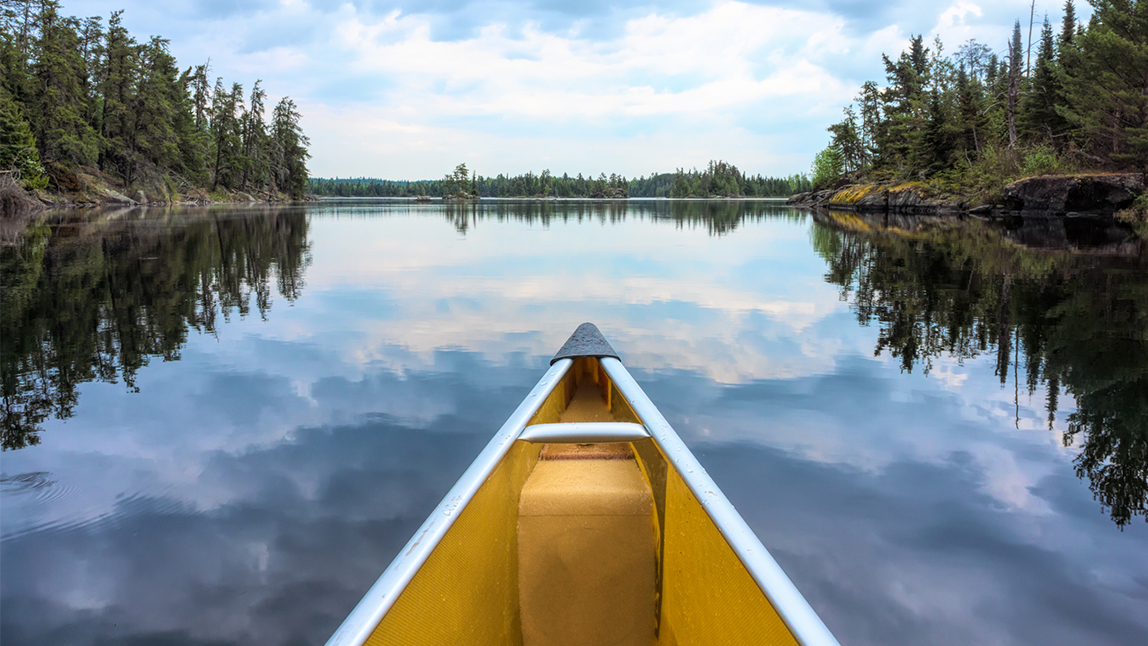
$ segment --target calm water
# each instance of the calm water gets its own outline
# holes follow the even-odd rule
[[[843,644],[1148,644],[1148,260],[1139,244],[1109,240],[1086,253],[1026,250],[1008,241],[1034,231],[999,232],[982,225],[891,231],[853,216],[811,217],[768,202],[627,204],[504,202],[452,207],[392,202],[330,202],[304,207],[62,214],[6,239],[2,252],[3,489],[0,552],[0,642],[18,644],[310,644],[325,640],[545,370],[550,356],[581,321],[597,323],[644,387]]]

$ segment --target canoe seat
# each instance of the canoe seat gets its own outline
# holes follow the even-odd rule
[[[523,646],[648,646],[654,642],[655,608],[656,544],[653,498],[627,443],[589,445],[546,445],[520,496],[518,527],[518,577]]]

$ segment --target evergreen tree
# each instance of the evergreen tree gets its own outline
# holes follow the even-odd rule
[[[30,117],[41,152],[46,159],[78,164],[94,164],[98,151],[96,134],[84,118],[87,102],[82,85],[84,65],[79,53],[79,37],[76,32],[76,20],[59,17],[55,0],[45,0],[40,18],[40,33],[36,45],[36,60],[32,68],[33,85],[28,100]]]
[[[1056,109],[1061,100],[1060,72],[1057,61],[1051,24],[1046,17],[1042,27],[1041,38],[1035,66],[1029,89],[1022,104],[1022,118],[1024,134],[1030,141],[1053,142],[1064,133],[1066,125]]]
[[[100,81],[101,88],[102,108],[100,115],[100,133],[103,139],[99,165],[104,171],[116,170],[128,172],[128,136],[133,127],[131,114],[128,107],[131,96],[132,75],[135,64],[135,42],[122,25],[122,10],[110,15],[104,46],[104,63]]]
[[[1148,80],[1148,1],[1095,0],[1093,15],[1088,27],[1074,39],[1074,48],[1080,52],[1073,60],[1073,74],[1067,78],[1065,117],[1077,131],[1077,142],[1087,153],[1098,159],[1110,159],[1115,166],[1145,170],[1148,166]]]
[[[207,145],[209,140],[205,133],[196,125],[192,90],[193,80],[190,69],[180,75],[176,85],[177,92],[174,98],[175,105],[172,128],[178,143],[179,158],[172,170],[182,174],[186,179],[198,184],[205,183],[204,172]]]
[[[277,187],[296,199],[302,198],[306,191],[308,175],[305,161],[311,157],[307,151],[309,139],[304,135],[299,123],[301,116],[292,100],[285,96],[274,108],[271,136],[272,142],[272,173]]]
[[[921,145],[916,155],[915,167],[925,170],[930,175],[943,171],[951,166],[951,158],[954,146],[954,134],[950,125],[941,99],[940,92],[932,91],[929,102],[929,116],[928,123],[921,139]]]
[[[1008,83],[1006,94],[1007,103],[1006,114],[1008,138],[1008,148],[1016,148],[1018,137],[1016,124],[1017,120],[1017,112],[1022,79],[1021,70],[1023,59],[1020,24],[1018,19],[1014,24],[1013,34],[1009,44]]]
[[[44,176],[35,139],[29,126],[20,111],[19,106],[4,87],[0,86],[0,170],[17,170],[26,185],[32,188],[47,188],[47,180]]]
[[[903,171],[910,166],[914,150],[918,145],[927,119],[928,105],[924,90],[930,79],[928,49],[923,47],[923,37],[919,35],[911,38],[910,49],[902,54],[896,63],[883,56],[889,86],[883,96],[885,100],[884,112],[887,123],[879,132],[878,147],[880,154],[878,160],[880,165]]]
[[[967,162],[975,159],[981,150],[986,122],[983,112],[981,95],[975,79],[970,79],[962,66],[958,72],[956,92],[958,103],[957,134],[956,147]]]
[[[828,129],[831,134],[831,146],[841,154],[845,172],[859,169],[866,163],[866,155],[857,122],[857,118],[852,104],[844,109],[845,119],[840,123],[831,125]]]
[[[176,166],[180,160],[179,139],[175,131],[177,110],[184,107],[181,100],[185,94],[180,86],[175,61],[168,51],[168,41],[159,37],[153,37],[150,41],[139,48],[139,75],[131,101],[134,125],[131,137],[131,148],[144,160],[160,167],[170,168]]]
[[[1073,0],[1066,0],[1064,8],[1064,13],[1061,30],[1058,41],[1058,52],[1062,57],[1066,47],[1072,46],[1074,42],[1077,26],[1075,11]]]
[[[217,78],[212,101],[212,115],[210,126],[212,136],[214,159],[212,171],[212,190],[217,190],[221,185],[226,188],[233,186],[239,169],[239,153],[241,149],[241,141],[239,123],[236,117],[236,98],[242,96],[241,87],[239,94],[234,91],[229,92],[224,89],[222,78]]]
[[[156,36],[139,45],[122,25],[122,12],[113,12],[104,30],[101,17],[81,19],[60,16],[58,0],[0,0],[0,146],[0,164],[18,169],[28,184],[42,183],[40,160],[67,176],[67,167],[97,163],[104,172],[121,177],[130,187],[141,175],[176,174],[186,188],[209,183],[214,188],[273,188],[285,178],[297,189],[306,184],[307,139],[298,127],[299,114],[291,103],[287,112],[291,136],[281,135],[277,165],[281,178],[271,177],[271,130],[264,117],[266,94],[260,82],[252,89],[250,110],[245,110],[242,86],[236,83],[226,92],[220,79],[213,98],[208,81],[209,63],[180,73],[166,40]]]
[[[266,95],[261,86],[261,81],[257,80],[253,86],[250,97],[250,105],[243,123],[243,150],[247,161],[241,180],[241,190],[247,190],[248,181],[261,188],[265,187],[268,169],[267,146],[267,137],[264,121],[265,101]]]

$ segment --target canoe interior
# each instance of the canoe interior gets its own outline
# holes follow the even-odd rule
[[[563,644],[732,644],[777,645],[798,643],[693,494],[652,438],[623,446],[547,445],[547,460],[569,451],[590,452],[587,468],[599,458],[623,454],[639,468],[644,489],[651,498],[649,555],[655,560],[651,594],[606,605],[612,611],[636,612],[623,623],[604,614],[576,618],[583,622],[635,625],[647,630],[616,632],[609,627],[554,631],[540,637],[539,624],[569,625],[570,617],[538,617],[534,599],[519,599],[519,501],[544,447],[517,440],[467,506],[457,512],[458,518],[367,640],[367,644],[454,644],[547,646]],[[530,424],[596,421],[641,422],[594,358],[578,358],[531,420]],[[604,544],[599,551],[607,553],[616,546]],[[537,550],[537,546],[522,545],[523,550]],[[529,628],[524,642],[523,621]],[[605,590],[623,587],[609,584]],[[529,609],[524,618],[522,604]]]

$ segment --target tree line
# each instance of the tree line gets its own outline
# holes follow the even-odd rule
[[[752,176],[742,173],[736,166],[723,161],[710,161],[707,167],[701,171],[695,169],[688,171],[678,168],[668,196],[678,198],[703,197],[786,197],[811,190],[811,183],[805,174],[797,174],[787,177],[764,177],[760,175]]]
[[[75,167],[94,167],[131,185],[140,179],[166,176],[192,187],[286,194],[301,198],[307,186],[308,139],[300,128],[300,113],[291,98],[283,97],[266,116],[267,94],[258,80],[247,95],[240,83],[225,84],[221,78],[210,79],[210,62],[180,70],[169,50],[169,41],[156,35],[140,43],[122,26],[122,11],[112,12],[105,27],[102,17],[76,18],[62,15],[59,0],[0,0],[0,170],[16,170],[27,188],[48,188]]]
[[[822,188],[846,173],[856,180],[910,179],[936,180],[990,191],[1019,176],[1091,170],[1145,170],[1148,166],[1148,5],[1145,0],[1090,0],[1094,12],[1086,25],[1078,22],[1073,0],[1067,0],[1058,30],[1046,15],[1034,44],[1032,23],[1028,27],[1027,44],[1020,20],[1015,22],[1011,37],[1001,52],[970,39],[948,57],[939,38],[927,48],[921,36],[912,37],[909,49],[894,60],[884,55],[886,86],[867,81],[853,103],[844,109],[844,120],[829,127],[831,145],[816,156],[812,171],[814,184]]]
[[[359,197],[406,197],[455,195],[461,192],[486,197],[540,197],[589,198],[613,195],[618,188],[631,197],[785,197],[810,190],[810,179],[804,174],[778,178],[745,175],[733,165],[722,161],[712,161],[703,171],[678,169],[675,173],[653,173],[634,178],[616,174],[592,176],[553,175],[548,169],[537,175],[531,172],[516,176],[500,174],[494,177],[485,177],[468,170],[464,163],[441,180],[397,181],[362,177],[356,178],[311,178],[308,191],[320,196]]]

